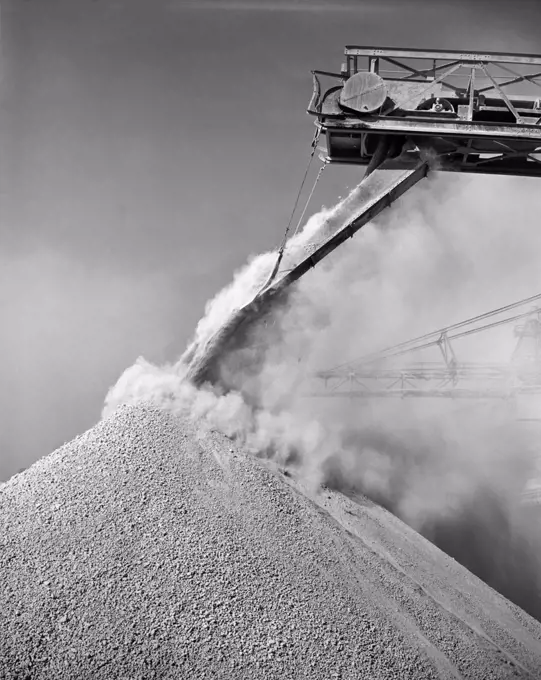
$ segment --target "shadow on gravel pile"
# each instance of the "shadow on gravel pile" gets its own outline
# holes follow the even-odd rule
[[[519,507],[514,496],[497,490],[487,482],[479,484],[471,497],[463,496],[453,513],[430,513],[414,526],[420,533],[494,589],[541,622],[541,544],[540,511],[526,506]],[[386,434],[368,430],[362,432],[362,443],[391,453],[395,466],[388,485],[381,493],[365,487],[358,475],[352,474],[350,468],[341,469],[341,458],[330,458],[323,467],[324,482],[333,490],[348,494],[362,492],[400,518],[404,491],[408,486],[408,475],[415,466],[429,467],[423,456],[422,444],[412,448]]]

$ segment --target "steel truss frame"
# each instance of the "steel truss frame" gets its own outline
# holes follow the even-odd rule
[[[460,330],[452,335],[445,331],[434,337],[429,334],[425,343],[407,342],[382,352],[332,369],[317,372],[313,377],[323,384],[323,389],[310,391],[312,396],[362,398],[385,397],[428,397],[439,398],[508,399],[521,395],[541,394],[541,308],[484,325],[471,328],[467,322],[459,324]],[[517,343],[509,363],[460,362],[450,341],[519,320],[526,319],[524,324],[514,327]],[[392,364],[396,358],[432,347],[439,348],[443,362],[419,361],[400,365]]]
[[[386,163],[387,168],[407,168],[417,164],[421,150],[432,149],[436,161],[434,169],[458,172],[541,176],[541,56],[528,55],[447,51],[433,51],[350,46],[345,48],[345,61],[340,72],[313,71],[314,89],[308,112],[318,118],[316,124],[326,139],[326,162],[333,163],[368,165],[374,152],[374,146],[382,136],[410,147],[409,154],[401,154],[394,164]],[[348,78],[362,71],[377,73],[389,87],[398,88],[399,95],[388,99],[379,111],[367,115],[341,109],[338,102],[340,91]],[[341,83],[322,94],[321,77],[337,78]],[[444,98],[449,108],[426,107],[435,96]]]

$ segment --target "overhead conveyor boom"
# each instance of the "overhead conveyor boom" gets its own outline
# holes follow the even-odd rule
[[[314,88],[307,112],[314,117],[317,132],[312,145],[313,158],[318,140],[326,141],[323,162],[365,166],[366,174],[359,186],[334,209],[315,234],[301,233],[288,240],[290,221],[268,281],[250,302],[235,312],[210,340],[190,349],[182,360],[188,365],[187,378],[194,384],[221,383],[220,360],[246,343],[248,330],[288,297],[292,286],[313,267],[427,175],[430,167],[439,171],[541,177],[541,56],[534,55],[420,50],[348,46],[340,72],[312,71]],[[324,89],[321,78],[331,78],[337,82]]]

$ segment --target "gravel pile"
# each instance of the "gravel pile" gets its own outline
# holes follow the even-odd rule
[[[166,413],[150,407],[123,407],[112,417],[0,486],[0,677],[4,679],[136,680],[178,678],[382,679],[469,678],[541,678],[541,625],[512,605],[387,512],[361,498],[355,500],[324,490],[313,497],[297,481],[250,457],[219,433],[204,433]]]

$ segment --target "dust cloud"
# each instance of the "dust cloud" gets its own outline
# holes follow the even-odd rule
[[[541,201],[534,192],[534,180],[511,178],[461,177],[433,175],[300,280],[287,302],[254,330],[248,345],[225,357],[221,368],[222,384],[197,389],[182,379],[195,347],[207,341],[233,311],[249,301],[265,280],[274,263],[275,253],[255,257],[234,278],[233,283],[208,304],[191,346],[176,364],[155,366],[141,358],[123,374],[107,396],[103,416],[110,414],[119,404],[151,400],[238,439],[258,455],[272,456],[313,481],[314,489],[323,484],[350,493],[361,492],[380,502],[517,604],[541,619],[541,542],[534,523],[520,505],[520,493],[533,473],[537,439],[517,421],[516,412],[506,403],[464,402],[442,403],[435,400],[349,400],[309,396],[320,387],[312,374],[378,349],[541,292],[541,232],[535,224]],[[515,344],[509,327],[505,333],[482,334],[454,347],[459,360],[506,361]],[[306,236],[329,214],[324,210],[311,218],[305,228]],[[259,361],[254,371],[254,351]]]

